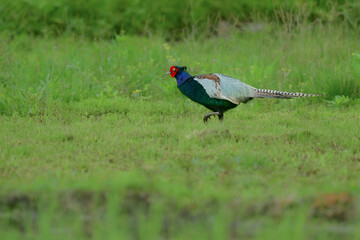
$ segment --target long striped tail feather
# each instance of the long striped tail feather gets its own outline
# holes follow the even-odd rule
[[[262,89],[255,89],[255,96],[253,97],[262,98],[279,98],[288,99],[300,97],[312,97],[321,96],[323,95],[317,94],[311,94],[295,92],[289,92],[272,90]]]

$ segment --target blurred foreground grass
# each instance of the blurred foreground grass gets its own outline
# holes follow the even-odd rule
[[[241,238],[258,239],[290,239],[354,239],[358,238],[360,226],[358,221],[359,191],[360,136],[358,104],[341,109],[305,102],[301,99],[284,101],[268,100],[255,101],[227,113],[223,125],[213,119],[207,126],[202,123],[202,115],[206,110],[181,98],[163,101],[122,98],[106,100],[94,99],[68,105],[55,105],[47,114],[33,117],[1,116],[0,160],[0,236],[4,239],[61,239],[65,238],[88,239],[120,238],[129,239],[182,239],[186,238],[209,239]]]

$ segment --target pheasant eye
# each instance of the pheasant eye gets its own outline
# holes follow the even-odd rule
[[[173,68],[172,71],[175,71],[176,69],[177,68]]]

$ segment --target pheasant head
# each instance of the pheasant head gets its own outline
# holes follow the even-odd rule
[[[170,72],[166,73],[171,75],[171,77],[175,77],[177,81],[177,85],[178,87],[182,85],[185,81],[189,79],[192,76],[187,72],[186,71],[187,67],[185,66],[179,67],[181,66],[171,66],[169,71]]]

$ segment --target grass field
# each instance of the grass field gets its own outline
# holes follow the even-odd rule
[[[166,42],[160,37],[145,38],[122,35],[111,41],[94,41],[67,37],[52,39],[19,36],[12,39],[2,35],[0,66],[0,238],[5,239],[267,239],[360,239],[359,205],[360,179],[359,75],[360,71],[359,38],[352,30],[342,26],[318,26],[308,25],[284,27],[268,24],[255,33],[251,28],[245,32],[230,30],[226,36],[196,40],[188,38],[178,42]],[[175,81],[164,74],[172,64],[187,65],[191,74],[219,72],[238,78],[255,87],[326,94],[322,98],[287,100],[255,100],[226,113],[223,125],[215,118],[205,125],[201,118],[208,110],[189,101],[178,92]]]

